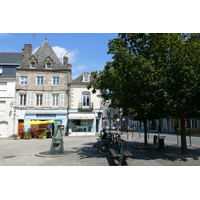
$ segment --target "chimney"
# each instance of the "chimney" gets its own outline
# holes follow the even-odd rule
[[[63,59],[63,66],[64,64],[67,68],[68,66],[68,57],[64,56]]]
[[[22,53],[24,57],[24,58],[29,59],[31,57],[32,53],[32,45],[30,44],[24,44],[24,48],[22,49]]]

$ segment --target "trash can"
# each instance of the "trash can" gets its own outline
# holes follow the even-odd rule
[[[158,136],[156,135],[154,135],[153,140],[153,144],[155,144],[155,146],[158,142]]]
[[[164,148],[164,140],[165,136],[160,136],[158,142],[159,140],[159,146],[158,144],[159,150],[165,149]]]
[[[68,132],[67,133],[66,131],[65,136],[68,136]]]

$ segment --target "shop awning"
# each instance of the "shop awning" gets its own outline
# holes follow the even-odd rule
[[[22,125],[31,124],[43,124],[54,123],[54,120],[41,121],[39,120],[32,120],[30,121],[25,123]]]
[[[94,114],[93,113],[87,114],[82,114],[78,113],[76,114],[69,114],[68,119],[83,119],[81,120],[88,119],[94,119]]]

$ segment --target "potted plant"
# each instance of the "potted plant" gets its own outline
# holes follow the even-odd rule
[[[24,136],[24,139],[31,139],[31,133],[28,131],[27,131]]]

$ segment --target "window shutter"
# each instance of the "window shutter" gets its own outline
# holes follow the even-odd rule
[[[51,94],[47,94],[47,101],[46,105],[47,107],[51,107],[52,103],[52,95]]]
[[[43,97],[43,107],[46,107],[46,102],[47,94],[44,94]]]
[[[28,93],[27,96],[27,101],[26,106],[30,106],[30,95],[32,95]]]
[[[19,94],[15,93],[14,96],[14,101],[13,106],[16,106],[14,107],[18,106],[19,100]]]
[[[30,94],[30,106],[33,107],[34,107],[35,103],[35,94]]]
[[[64,107],[64,94],[61,94],[59,95],[60,99],[60,107]]]

